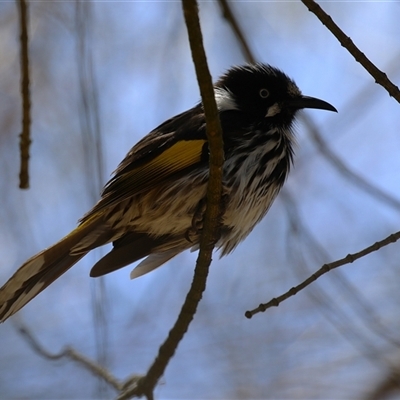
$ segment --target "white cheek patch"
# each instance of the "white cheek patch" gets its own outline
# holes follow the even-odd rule
[[[278,104],[277,102],[270,107],[269,108],[266,115],[265,116],[266,118],[275,116],[277,114],[281,112],[281,108]]]
[[[238,110],[238,107],[231,92],[223,88],[215,88],[214,90],[217,107],[219,111]]]

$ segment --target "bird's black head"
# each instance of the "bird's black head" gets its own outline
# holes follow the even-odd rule
[[[231,110],[237,110],[242,112],[249,120],[256,124],[270,123],[284,127],[291,125],[296,112],[300,109],[307,108],[313,108],[336,111],[334,107],[328,103],[319,99],[303,96],[301,92],[293,80],[281,71],[275,68],[265,64],[258,63],[258,64],[235,67],[229,70],[215,85],[215,89],[217,104],[220,112]]]

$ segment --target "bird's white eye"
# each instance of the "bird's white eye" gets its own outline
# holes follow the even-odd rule
[[[260,90],[259,93],[260,97],[263,98],[267,98],[269,95],[269,91],[266,89],[264,88]]]

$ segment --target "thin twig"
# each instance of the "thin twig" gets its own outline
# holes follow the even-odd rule
[[[29,170],[30,146],[31,142],[30,133],[31,114],[30,91],[29,65],[28,44],[28,18],[27,5],[25,0],[18,0],[18,6],[20,21],[20,42],[21,50],[20,54],[21,60],[21,85],[22,107],[22,131],[20,135],[20,172],[19,176],[20,180],[19,185],[20,189],[25,189],[29,188]]]
[[[354,254],[349,254],[345,257],[329,264],[324,264],[321,268],[300,284],[292,288],[280,296],[271,300],[267,303],[261,304],[256,308],[245,313],[246,318],[250,318],[257,313],[266,311],[269,308],[279,306],[281,302],[295,295],[323,275],[331,270],[347,264],[352,263],[358,259],[363,257],[384,247],[399,240],[400,238],[400,231],[399,231],[376,243]]]
[[[248,44],[244,34],[234,14],[231,9],[230,5],[229,5],[227,0],[219,0],[218,2],[220,6],[223,13],[223,17],[226,19],[237,39],[239,43],[244,56],[247,61],[252,64],[256,63],[256,59],[253,54]]]
[[[390,96],[396,99],[400,103],[400,89],[390,81],[386,74],[377,68],[357,47],[354,43],[338,26],[328,14],[316,3],[312,0],[302,0],[310,12],[314,13],[317,17],[332,33],[339,41],[342,46],[348,50],[350,54],[354,57],[356,61],[360,63],[370,74],[374,78],[376,83],[379,84],[386,89]]]
[[[366,330],[360,330],[354,327],[355,320],[353,315],[349,316],[341,305],[337,304],[327,291],[323,291],[316,285],[308,293],[315,303],[324,307],[329,313],[323,312],[324,315],[344,337],[368,358],[376,363],[378,361],[384,369],[392,368],[384,357],[381,357],[380,350],[373,345],[366,337]],[[294,249],[303,241],[307,244],[307,248],[312,250],[315,255],[320,259],[326,260],[330,257],[327,252],[317,239],[301,216],[294,198],[288,189],[283,189],[280,194],[287,211],[288,220],[290,227],[291,235],[295,236],[290,243],[287,243],[288,253],[298,266],[302,266],[302,270],[307,272],[304,264],[304,260],[300,252]],[[347,295],[346,306],[351,302],[352,307],[357,315],[364,325],[372,332],[384,339],[393,346],[400,348],[400,340],[396,339],[396,334],[391,334],[370,305],[363,293],[358,290],[344,275],[338,272],[330,275],[332,282],[337,284],[342,293]]]
[[[222,134],[214,93],[211,76],[208,67],[204,49],[198,13],[198,8],[196,0],[182,0],[183,10],[188,33],[191,50],[204,108],[206,119],[208,144],[210,153],[210,169],[207,196],[207,209],[205,215],[203,231],[201,237],[199,254],[191,287],[188,293],[177,320],[164,343],[160,346],[158,355],[145,376],[139,379],[135,385],[119,395],[118,400],[128,399],[134,397],[146,396],[148,400],[152,399],[155,386],[162,375],[188,329],[190,324],[193,319],[205,288],[220,217],[220,208],[222,189],[222,168],[224,160]]]

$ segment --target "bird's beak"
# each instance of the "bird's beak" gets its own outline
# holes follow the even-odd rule
[[[319,109],[337,112],[336,108],[334,107],[330,104],[320,99],[312,97],[306,96],[302,96],[290,100],[286,102],[285,106],[292,107],[298,109],[310,108],[313,109]]]

